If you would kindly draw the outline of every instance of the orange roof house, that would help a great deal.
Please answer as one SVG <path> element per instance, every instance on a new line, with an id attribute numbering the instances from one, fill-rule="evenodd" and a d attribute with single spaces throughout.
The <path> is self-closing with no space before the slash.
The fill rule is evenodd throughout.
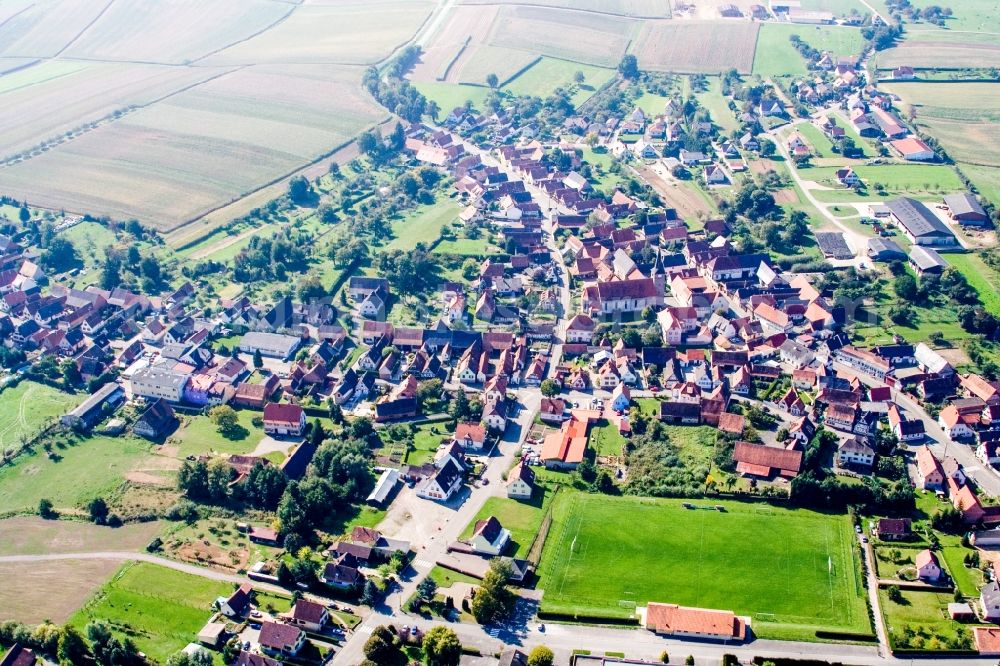
<path id="1" fill-rule="evenodd" d="M 736 616 L 733 612 L 717 610 L 684 607 L 672 604 L 650 602 L 645 609 L 640 609 L 639 613 L 646 629 L 662 635 L 672 635 L 689 636 L 727 641 L 742 641 L 747 638 L 750 622 L 749 618 Z"/>
<path id="2" fill-rule="evenodd" d="M 574 469 L 583 461 L 588 439 L 588 433 L 591 423 L 600 417 L 599 412 L 587 410 L 572 410 L 570 419 L 564 422 L 560 430 L 545 437 L 542 447 L 541 459 L 547 468 Z"/>
<path id="3" fill-rule="evenodd" d="M 775 474 L 788 478 L 794 478 L 800 471 L 802 459 L 802 452 L 797 450 L 755 444 L 743 441 L 738 441 L 735 446 L 732 456 L 738 472 L 747 475 L 768 478 Z"/>

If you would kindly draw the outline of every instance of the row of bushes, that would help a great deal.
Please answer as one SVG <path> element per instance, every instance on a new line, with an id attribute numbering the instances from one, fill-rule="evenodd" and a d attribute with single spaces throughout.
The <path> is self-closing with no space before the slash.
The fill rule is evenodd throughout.
<path id="1" fill-rule="evenodd" d="M 596 615 L 579 614 L 552 612 L 541 610 L 537 613 L 538 619 L 543 620 L 601 625 L 628 626 L 638 626 L 639 622 L 637 617 L 616 617 Z"/>

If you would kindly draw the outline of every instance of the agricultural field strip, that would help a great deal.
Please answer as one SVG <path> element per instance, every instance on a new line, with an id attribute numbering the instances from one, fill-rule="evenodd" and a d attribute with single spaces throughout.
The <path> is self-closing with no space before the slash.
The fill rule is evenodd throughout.
<path id="1" fill-rule="evenodd" d="M 197 217 L 286 176 L 323 156 L 381 118 L 381 109 L 355 84 L 359 69 L 299 65 L 290 76 L 287 68 L 263 67 L 244 68 L 212 80 L 90 132 L 26 162 L 0 170 L 0 186 L 7 192 L 55 208 L 92 210 L 122 217 L 138 216 L 165 229 Z M 105 158 L 109 144 L 122 147 L 112 162 Z M 149 183 L 150 169 L 161 174 L 152 187 Z M 270 90 L 273 94 L 262 100 L 258 91 Z M 231 168 L 234 160 L 242 166 L 238 171 Z M 48 182 L 39 182 L 39 174 L 48 176 Z M 99 177 L 102 187 L 92 185 Z"/>

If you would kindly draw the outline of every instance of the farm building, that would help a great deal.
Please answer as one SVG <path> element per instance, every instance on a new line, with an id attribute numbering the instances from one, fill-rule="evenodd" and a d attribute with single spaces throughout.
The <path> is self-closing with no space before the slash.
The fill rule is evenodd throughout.
<path id="1" fill-rule="evenodd" d="M 982 226 L 988 222 L 989 216 L 974 195 L 968 192 L 958 194 L 946 195 L 944 198 L 944 204 L 948 207 L 951 218 L 961 224 L 975 226 Z"/>
<path id="2" fill-rule="evenodd" d="M 64 426 L 80 430 L 90 429 L 108 413 L 105 409 L 105 404 L 115 407 L 124 396 L 124 392 L 118 384 L 110 381 L 90 396 L 83 402 L 61 418 L 61 422 Z"/>
<path id="3" fill-rule="evenodd" d="M 259 351 L 261 355 L 282 359 L 288 359 L 301 343 L 301 339 L 297 337 L 273 333 L 259 332 L 249 332 L 242 337 L 240 344 L 240 351 L 251 354 Z"/>
<path id="4" fill-rule="evenodd" d="M 956 238 L 948 227 L 923 203 L 907 197 L 902 197 L 885 203 L 896 223 L 911 243 L 918 245 L 941 246 L 950 246 L 956 244 Z"/>
<path id="5" fill-rule="evenodd" d="M 876 261 L 887 261 L 900 260 L 906 257 L 906 254 L 899 245 L 892 240 L 878 237 L 868 239 L 867 246 L 867 255 Z"/>
<path id="6" fill-rule="evenodd" d="M 890 144 L 895 151 L 898 152 L 903 159 L 910 161 L 933 161 L 936 157 L 936 153 L 924 142 L 920 139 L 915 137 L 907 137 L 902 139 L 891 141 Z"/>
<path id="7" fill-rule="evenodd" d="M 917 245 L 911 249 L 909 256 L 909 265 L 921 276 L 927 273 L 936 273 L 940 274 L 944 269 L 948 267 L 948 263 L 933 249 Z"/>

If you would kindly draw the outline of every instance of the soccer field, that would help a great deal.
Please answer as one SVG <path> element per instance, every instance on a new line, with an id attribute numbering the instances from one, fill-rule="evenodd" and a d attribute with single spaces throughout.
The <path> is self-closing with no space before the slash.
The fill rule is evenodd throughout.
<path id="1" fill-rule="evenodd" d="M 691 500 L 698 506 L 723 505 L 726 511 L 683 508 L 683 500 L 624 498 L 569 493 L 556 499 L 553 522 L 539 568 L 544 611 L 628 618 L 637 606 L 653 601 L 727 610 L 752 617 L 755 634 L 765 637 L 814 637 L 816 629 L 870 633 L 860 576 L 852 548 L 853 536 L 849 518 L 803 510 L 788 510 L 763 504 Z"/>

